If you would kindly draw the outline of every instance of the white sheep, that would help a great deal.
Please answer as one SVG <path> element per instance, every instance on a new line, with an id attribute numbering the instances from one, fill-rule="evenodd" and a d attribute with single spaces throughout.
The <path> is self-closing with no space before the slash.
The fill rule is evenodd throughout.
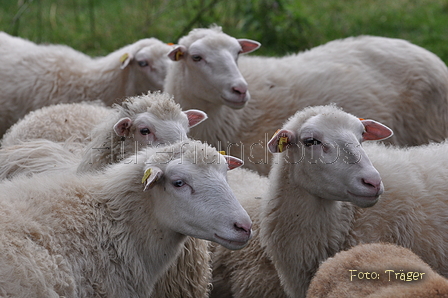
<path id="1" fill-rule="evenodd" d="M 246 248 L 236 253 L 228 253 L 217 247 L 214 258 L 214 271 L 220 284 L 223 277 L 229 277 L 229 284 L 220 286 L 231 289 L 235 297 L 304 297 L 310 281 L 321 262 L 341 251 L 360 243 L 389 242 L 409 248 L 441 275 L 448 277 L 448 189 L 445 182 L 448 178 L 448 142 L 411 147 L 405 149 L 372 143 L 361 146 L 361 141 L 383 139 L 392 133 L 386 126 L 372 120 L 361 120 L 331 105 L 310 107 L 296 113 L 268 143 L 271 152 L 284 151 L 273 158 L 273 166 L 269 176 L 269 190 L 258 204 L 252 200 L 251 205 L 257 206 L 247 209 L 254 223 L 254 237 Z M 246 201 L 240 201 L 246 207 Z M 250 270 L 258 266 L 259 270 Z"/>
<path id="2" fill-rule="evenodd" d="M 155 92 L 144 95 L 129 97 L 119 105 L 115 104 L 112 108 L 86 103 L 62 104 L 46 107 L 31 113 L 12 127 L 4 137 L 0 154 L 0 161 L 3 166 L 0 170 L 0 179 L 10 178 L 20 173 L 37 173 L 50 170 L 63 171 L 79 167 L 79 172 L 99 170 L 110 163 L 115 163 L 136 153 L 140 149 L 149 145 L 154 146 L 176 142 L 186 138 L 189 129 L 207 119 L 207 115 L 201 111 L 195 110 L 182 111 L 179 105 L 167 93 Z M 54 143 L 65 139 L 65 143 Z M 30 133 L 26 133 L 27 127 L 30 127 Z M 86 147 L 82 145 L 88 140 Z M 88 134 L 88 138 L 82 137 Z"/>
<path id="3" fill-rule="evenodd" d="M 110 166 L 102 173 L 78 175 L 73 173 L 59 173 L 55 175 L 44 173 L 28 177 L 23 176 L 2 182 L 0 198 L 0 265 L 0 293 L 4 296 L 29 297 L 149 297 L 156 281 L 178 254 L 187 235 L 216 242 L 230 249 L 241 249 L 250 238 L 251 224 L 250 219 L 235 197 L 226 181 L 226 171 L 241 165 L 241 160 L 229 156 L 225 157 L 209 146 L 196 141 L 187 140 L 162 148 L 149 148 L 127 162 Z"/>
<path id="4" fill-rule="evenodd" d="M 172 47 L 154 38 L 143 39 L 115 51 L 104 57 L 92 58 L 67 46 L 61 45 L 39 45 L 27 40 L 0 32 L 0 62 L 2 66 L 0 73 L 0 102 L 3 107 L 0 113 L 0 137 L 13 124 L 30 111 L 49 105 L 59 103 L 77 102 L 100 99 L 109 105 L 126 96 L 140 95 L 149 91 L 162 90 L 168 66 L 170 62 L 166 55 Z"/>
<path id="5" fill-rule="evenodd" d="M 71 138 L 85 145 L 90 141 L 90 133 L 93 128 L 109 115 L 112 111 L 111 107 L 107 107 L 100 101 L 92 101 L 94 102 L 70 103 L 64 103 L 47 106 L 30 112 L 8 129 L 1 140 L 1 146 L 6 147 L 37 139 L 44 139 L 56 142 L 64 142 Z"/>
<path id="6" fill-rule="evenodd" d="M 113 109 L 97 106 L 91 106 L 87 103 L 61 104 L 47 107 L 33 112 L 15 125 L 11 129 L 4 137 L 4 141 L 10 145 L 0 149 L 0 160 L 3 165 L 0 170 L 0 178 L 10 178 L 17 175 L 53 171 L 61 172 L 74 170 L 79 167 L 80 172 L 100 170 L 110 163 L 117 162 L 132 155 L 140 147 L 149 145 L 156 146 L 166 143 L 172 143 L 182 139 L 186 139 L 189 128 L 198 124 L 207 119 L 207 114 L 197 110 L 182 111 L 169 94 L 156 92 L 128 98 L 120 105 L 114 105 Z M 209 261 L 208 243 L 188 236 L 184 248 L 174 264 L 156 285 L 153 297 L 204 297 L 208 296 L 211 275 Z M 86 150 L 81 139 L 69 140 L 61 144 L 53 142 L 61 139 L 87 134 L 91 140 Z M 53 141 L 43 139 L 31 140 L 36 137 L 41 138 L 45 137 Z M 27 125 L 33 133 L 26 133 Z M 95 122 L 99 123 L 90 134 Z"/>
<path id="7" fill-rule="evenodd" d="M 208 29 L 195 29 L 179 40 L 179 45 L 170 52 L 169 56 L 174 62 L 170 66 L 165 83 L 164 91 L 171 93 L 184 109 L 195 108 L 202 110 L 213 120 L 213 124 L 198 127 L 192 130 L 192 137 L 203 140 L 243 158 L 246 166 L 267 175 L 271 165 L 267 145 L 270 134 L 283 124 L 286 119 L 297 111 L 307 106 L 334 103 L 359 117 L 376 119 L 392 128 L 396 132 L 389 142 L 400 145 L 415 145 L 444 140 L 448 135 L 448 71 L 446 65 L 435 55 L 424 49 L 403 40 L 379 37 L 365 36 L 333 41 L 305 52 L 279 58 L 271 57 L 238 56 L 239 53 L 247 53 L 256 49 L 260 44 L 247 40 L 238 40 L 223 33 L 219 26 Z"/>
<path id="8" fill-rule="evenodd" d="M 448 280 L 433 271 L 429 265 L 424 262 L 410 250 L 396 245 L 380 243 L 359 245 L 347 251 L 340 252 L 323 263 L 312 280 L 307 294 L 308 298 L 333 298 L 366 297 L 370 298 L 381 297 L 416 297 L 425 298 L 448 297 Z"/>

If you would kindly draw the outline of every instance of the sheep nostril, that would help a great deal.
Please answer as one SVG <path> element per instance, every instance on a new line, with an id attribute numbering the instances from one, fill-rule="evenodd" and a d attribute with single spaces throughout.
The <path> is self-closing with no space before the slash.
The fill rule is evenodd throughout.
<path id="1" fill-rule="evenodd" d="M 372 180 L 368 179 L 364 179 L 363 177 L 362 182 L 369 187 L 373 187 L 374 189 L 379 190 L 381 185 L 381 180 L 374 179 Z"/>
<path id="2" fill-rule="evenodd" d="M 247 225 L 236 223 L 234 223 L 234 227 L 238 232 L 242 232 L 248 235 L 249 237 L 251 233 L 251 225 Z"/>
<path id="3" fill-rule="evenodd" d="M 247 88 L 241 87 L 233 87 L 233 92 L 235 92 L 235 93 L 243 95 L 246 94 L 247 90 Z"/>

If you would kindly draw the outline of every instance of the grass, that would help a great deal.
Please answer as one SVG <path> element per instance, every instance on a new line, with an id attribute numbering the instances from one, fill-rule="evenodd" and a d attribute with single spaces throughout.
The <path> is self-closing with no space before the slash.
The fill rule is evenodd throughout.
<path id="1" fill-rule="evenodd" d="M 66 44 L 93 56 L 104 55 L 120 47 L 146 37 L 155 37 L 167 42 L 174 42 L 193 28 L 207 26 L 214 23 L 222 26 L 225 32 L 236 37 L 259 40 L 263 45 L 257 54 L 278 56 L 307 49 L 335 39 L 364 34 L 383 36 L 406 39 L 435 53 L 448 63 L 448 36 L 446 26 L 448 22 L 448 0 L 341 0 L 337 1 L 317 0 L 153 0 L 145 1 L 133 0 L 1 0 L 0 15 L 0 30 L 38 42 L 57 43 Z"/>

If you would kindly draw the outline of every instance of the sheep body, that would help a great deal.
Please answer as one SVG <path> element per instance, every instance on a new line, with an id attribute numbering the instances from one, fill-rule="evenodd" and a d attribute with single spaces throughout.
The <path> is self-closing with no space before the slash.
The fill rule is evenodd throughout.
<path id="1" fill-rule="evenodd" d="M 115 105 L 112 109 L 101 106 L 94 106 L 87 103 L 62 104 L 46 107 L 31 113 L 12 127 L 4 137 L 3 145 L 8 144 L 0 150 L 0 160 L 4 166 L 0 170 L 0 177 L 9 179 L 20 174 L 26 174 L 46 172 L 72 172 L 78 168 L 80 172 L 88 172 L 103 169 L 107 164 L 119 162 L 131 155 L 142 146 L 166 144 L 187 138 L 189 127 L 196 125 L 207 118 L 203 112 L 191 110 L 183 112 L 168 94 L 158 92 L 128 98 L 120 105 Z M 181 254 L 157 284 L 152 297 L 207 297 L 211 278 L 208 242 L 188 236 Z M 127 119 L 125 123 L 130 126 L 118 136 L 113 128 L 116 123 L 121 123 L 119 119 Z M 141 128 L 148 128 L 152 132 L 148 135 L 138 135 Z M 70 138 L 63 143 L 55 142 L 65 138 Z M 48 128 L 41 130 L 45 122 Z M 26 127 L 30 127 L 30 133 L 26 132 Z M 50 139 L 32 139 L 37 137 Z M 81 136 L 73 140 L 73 136 Z M 83 144 L 88 141 L 87 147 Z"/>
<path id="2" fill-rule="evenodd" d="M 366 36 L 333 41 L 305 52 L 279 58 L 269 57 L 242 56 L 237 60 L 241 73 L 221 67 L 213 73 L 209 70 L 222 60 L 236 66 L 237 52 L 234 48 L 237 41 L 216 28 L 197 29 L 178 41 L 180 46 L 171 53 L 182 52 L 182 57 L 176 60 L 176 55 L 169 55 L 174 61 L 168 72 L 164 90 L 172 94 L 184 108 L 197 108 L 205 111 L 213 120 L 213 125 L 197 127 L 190 134 L 195 138 L 205 140 L 216 146 L 243 157 L 247 166 L 267 176 L 271 164 L 266 145 L 271 133 L 279 128 L 288 117 L 306 106 L 334 103 L 359 117 L 375 119 L 389 126 L 397 133 L 388 141 L 398 145 L 415 145 L 444 140 L 448 136 L 447 119 L 448 72 L 446 66 L 436 55 L 404 40 Z M 243 77 L 248 90 L 241 87 Z M 420 123 L 419 128 L 415 129 L 414 123 Z M 199 54 L 202 60 L 194 62 Z"/>
<path id="3" fill-rule="evenodd" d="M 448 297 L 448 280 L 432 270 L 430 266 L 421 260 L 418 256 L 408 249 L 396 245 L 380 243 L 358 245 L 347 251 L 339 252 L 333 257 L 326 260 L 319 268 L 311 283 L 307 294 L 308 298 L 329 297 L 335 298 L 350 297 L 423 297 Z M 359 272 L 370 273 L 369 279 L 364 278 L 360 280 L 357 276 Z M 400 273 L 406 273 L 411 272 L 412 277 L 405 276 L 403 281 Z M 395 274 L 399 273 L 399 279 Z"/>
<path id="4" fill-rule="evenodd" d="M 0 208 L 1 215 L 0 248 L 1 277 L 0 290 L 1 295 L 27 297 L 146 297 L 150 295 L 156 281 L 178 254 L 185 239 L 185 234 L 218 242 L 232 249 L 239 249 L 249 238 L 250 220 L 233 195 L 226 181 L 225 172 L 228 166 L 224 157 L 211 147 L 194 141 L 188 141 L 138 154 L 139 163 L 124 163 L 113 165 L 102 173 L 78 175 L 74 173 L 37 174 L 29 178 L 23 176 L 1 183 Z M 185 188 L 177 188 L 172 183 L 173 179 L 186 182 Z M 201 183 L 217 185 L 212 192 Z M 234 225 L 242 227 L 244 231 L 236 229 Z M 195 196 L 199 202 L 194 202 L 191 196 Z M 221 240 L 217 235 L 229 240 Z M 191 186 L 195 191 L 190 192 Z"/>
<path id="5" fill-rule="evenodd" d="M 106 106 L 97 100 L 96 102 L 71 103 L 51 105 L 30 112 L 22 119 L 13 125 L 3 136 L 1 143 L 2 147 L 16 145 L 22 142 L 38 139 L 45 139 L 50 141 L 63 143 L 72 138 L 81 143 L 87 145 L 92 127 L 96 126 L 100 121 L 104 119 L 112 112 L 111 108 Z"/>
<path id="6" fill-rule="evenodd" d="M 214 257 L 214 263 L 230 277 L 230 287 L 236 297 L 247 297 L 255 293 L 260 297 L 304 297 L 310 281 L 320 263 L 338 252 L 360 243 L 383 242 L 393 243 L 409 248 L 444 277 L 448 276 L 447 258 L 448 254 L 448 213 L 448 191 L 444 182 L 448 177 L 447 142 L 406 148 L 390 147 L 381 144 L 367 143 L 362 147 L 358 144 L 366 134 L 358 127 L 360 120 L 332 106 L 308 108 L 291 117 L 280 132 L 290 134 L 289 139 L 297 145 L 288 144 L 288 149 L 273 160 L 274 164 L 270 174 L 270 190 L 265 193 L 255 214 L 249 213 L 259 230 L 246 248 L 239 252 L 222 254 L 219 249 Z M 355 201 L 344 189 L 360 179 L 339 181 L 351 176 L 346 174 L 361 166 L 353 158 L 366 162 L 371 162 L 381 175 L 385 190 L 377 203 L 371 198 L 369 208 Z M 310 145 L 314 153 L 314 158 L 300 139 L 308 133 L 324 143 L 322 149 L 315 145 Z M 263 285 L 267 272 L 271 274 L 277 272 L 278 281 L 271 277 L 273 283 L 284 288 Z M 247 266 L 267 267 L 250 275 L 246 274 Z M 329 157 L 325 152 L 334 150 L 339 147 L 341 155 Z M 278 290 L 267 295 L 257 287 Z M 339 199 L 334 200 L 327 199 L 340 191 Z M 351 123 L 352 127 L 348 129 L 343 122 Z M 277 141 L 278 134 L 271 141 Z M 338 124 L 334 119 L 342 119 Z M 346 167 L 343 171 L 338 167 Z"/>
<path id="7" fill-rule="evenodd" d="M 58 103 L 79 102 L 100 99 L 109 105 L 126 96 L 131 96 L 162 89 L 169 61 L 166 55 L 171 47 L 154 38 L 143 39 L 115 51 L 104 57 L 92 58 L 65 45 L 39 45 L 29 41 L 0 32 L 0 53 L 2 68 L 0 75 L 0 101 L 4 107 L 0 115 L 0 136 L 12 125 L 30 111 L 49 105 Z"/>

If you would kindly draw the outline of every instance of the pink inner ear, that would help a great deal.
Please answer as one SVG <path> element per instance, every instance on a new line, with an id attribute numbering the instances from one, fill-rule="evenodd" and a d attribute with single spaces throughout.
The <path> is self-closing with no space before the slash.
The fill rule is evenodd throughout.
<path id="1" fill-rule="evenodd" d="M 115 124 L 113 128 L 115 132 L 118 136 L 127 136 L 129 133 L 129 128 L 130 128 L 132 124 L 132 120 L 131 119 L 126 117 L 121 119 Z"/>
<path id="2" fill-rule="evenodd" d="M 393 135 L 393 131 L 391 129 L 384 125 L 380 123 L 373 120 L 361 120 L 365 128 L 365 132 L 363 134 L 363 140 L 383 140 L 388 138 L 392 136 Z"/>
<path id="3" fill-rule="evenodd" d="M 231 170 L 239 167 L 243 165 L 244 163 L 243 161 L 235 157 L 226 155 L 225 158 L 227 162 L 228 166 L 228 170 Z"/>
<path id="4" fill-rule="evenodd" d="M 187 48 L 186 47 L 182 45 L 178 45 L 177 47 L 170 51 L 170 52 L 168 55 L 169 58 L 173 61 L 178 61 L 183 58 L 181 57 L 187 52 Z"/>
<path id="5" fill-rule="evenodd" d="M 195 126 L 207 119 L 208 117 L 206 113 L 199 110 L 188 110 L 184 112 L 187 116 L 188 117 L 189 125 L 190 128 Z"/>
<path id="6" fill-rule="evenodd" d="M 242 50 L 241 54 L 242 53 L 249 53 L 254 51 L 260 47 L 261 45 L 260 43 L 252 40 L 246 39 L 238 39 L 239 44 L 240 43 Z"/>

